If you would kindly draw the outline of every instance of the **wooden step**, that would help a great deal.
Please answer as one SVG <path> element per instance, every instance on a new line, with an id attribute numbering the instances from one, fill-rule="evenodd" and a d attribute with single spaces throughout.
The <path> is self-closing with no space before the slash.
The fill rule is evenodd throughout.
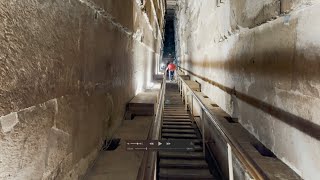
<path id="1" fill-rule="evenodd" d="M 175 119 L 190 119 L 190 117 L 188 116 L 168 116 L 164 115 L 163 118 L 167 118 L 168 120 L 168 118 Z"/>
<path id="2" fill-rule="evenodd" d="M 183 101 L 182 100 L 174 101 L 180 104 L 168 104 L 166 106 L 182 106 L 181 103 L 183 103 Z M 167 100 L 168 103 L 171 100 L 167 98 L 165 100 Z M 172 101 L 172 100 L 171 101 Z"/>
<path id="3" fill-rule="evenodd" d="M 202 152 L 203 151 L 203 147 L 199 145 L 195 145 L 194 147 L 194 151 L 197 152 Z"/>
<path id="4" fill-rule="evenodd" d="M 162 129 L 162 133 L 182 133 L 191 134 L 195 134 L 195 130 L 193 129 Z"/>
<path id="5" fill-rule="evenodd" d="M 185 107 L 185 105 L 174 106 L 170 106 L 166 105 L 163 107 L 166 109 L 184 109 Z"/>
<path id="6" fill-rule="evenodd" d="M 192 117 L 188 116 L 176 116 L 168 115 L 164 113 L 163 116 L 163 118 L 168 118 L 166 119 L 170 118 L 173 119 L 171 118 L 175 119 L 173 118 L 180 119 L 189 119 Z"/>
<path id="7" fill-rule="evenodd" d="M 180 180 L 184 179 L 189 180 L 213 180 L 213 177 L 208 169 L 192 169 L 194 170 L 186 169 L 181 169 L 173 168 L 175 169 L 169 168 L 160 168 L 159 173 L 159 180 L 168 180 L 166 179 L 175 180 Z"/>
<path id="8" fill-rule="evenodd" d="M 179 104 L 176 105 L 164 104 L 164 108 L 167 109 L 184 109 L 185 107 L 185 106 L 182 102 L 181 104 L 177 105 Z"/>
<path id="9" fill-rule="evenodd" d="M 204 159 L 204 156 L 202 152 L 159 152 L 159 157 L 165 159 Z"/>
<path id="10" fill-rule="evenodd" d="M 183 104 L 182 106 L 181 103 L 183 103 L 182 100 L 178 103 L 180 104 L 167 104 L 164 106 L 171 107 L 180 107 L 185 105 Z"/>
<path id="11" fill-rule="evenodd" d="M 186 112 L 169 112 L 171 111 L 167 112 L 169 111 L 165 111 L 163 112 L 164 116 L 188 116 L 190 115 Z"/>
<path id="12" fill-rule="evenodd" d="M 163 122 L 193 122 L 189 119 L 163 119 Z"/>
<path id="13" fill-rule="evenodd" d="M 175 117 L 171 116 L 167 116 L 163 115 L 163 119 L 174 120 L 191 120 L 191 118 L 186 116 L 183 118 L 181 116 L 177 117 L 179 116 Z"/>
<path id="14" fill-rule="evenodd" d="M 186 117 L 190 118 L 188 114 L 179 114 L 169 113 L 165 113 L 164 112 L 163 117 Z"/>
<path id="15" fill-rule="evenodd" d="M 182 110 L 186 111 L 185 108 L 185 106 L 181 106 L 181 107 L 176 106 L 172 107 L 174 106 L 168 107 L 170 106 L 166 106 L 165 105 L 164 110 Z"/>
<path id="16" fill-rule="evenodd" d="M 164 112 L 173 113 L 189 113 L 183 108 L 181 109 L 163 109 L 165 110 L 162 112 L 166 113 Z"/>
<path id="17" fill-rule="evenodd" d="M 190 125 L 191 126 L 187 125 L 189 126 L 182 125 L 184 126 L 180 125 L 163 125 L 162 128 L 173 129 L 194 129 L 194 127 Z"/>
<path id="18" fill-rule="evenodd" d="M 195 147 L 198 148 L 199 147 L 200 148 L 201 147 L 202 149 L 202 140 L 200 139 L 179 139 L 182 140 L 189 140 L 193 142 L 194 145 L 195 143 Z M 175 139 L 165 138 L 169 140 L 173 140 Z"/>
<path id="19" fill-rule="evenodd" d="M 196 139 L 197 137 L 197 135 L 195 134 L 187 134 L 171 133 L 162 133 L 162 137 L 165 138 L 181 139 L 188 139 L 188 138 L 192 139 Z"/>
<path id="20" fill-rule="evenodd" d="M 192 125 L 192 122 L 191 121 L 187 122 L 181 121 L 183 122 L 171 121 L 164 121 L 163 124 L 166 125 Z"/>
<path id="21" fill-rule="evenodd" d="M 195 160 L 177 159 L 160 159 L 159 166 L 161 168 L 181 168 L 190 169 L 188 168 L 197 169 L 208 168 L 208 165 L 206 161 L 204 160 Z"/>
<path id="22" fill-rule="evenodd" d="M 191 118 L 190 117 L 182 118 L 178 117 L 177 119 L 177 117 L 167 116 L 163 116 L 163 119 L 170 120 L 191 120 Z"/>
<path id="23" fill-rule="evenodd" d="M 164 112 L 169 112 L 176 113 L 180 112 L 187 113 L 188 115 L 188 111 L 184 109 L 186 108 L 185 107 L 173 108 L 169 107 L 171 108 L 164 107 L 163 113 Z"/>

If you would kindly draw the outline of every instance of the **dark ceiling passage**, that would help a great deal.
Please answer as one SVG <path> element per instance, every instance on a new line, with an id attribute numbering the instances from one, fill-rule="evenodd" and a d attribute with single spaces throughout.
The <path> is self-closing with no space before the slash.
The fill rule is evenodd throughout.
<path id="1" fill-rule="evenodd" d="M 168 61 L 168 59 L 172 59 L 175 58 L 176 49 L 175 48 L 175 29 L 174 25 L 175 21 L 175 12 L 177 5 L 177 1 L 175 0 L 167 0 L 166 9 L 165 19 L 166 23 L 165 24 L 165 31 L 164 42 L 163 53 L 164 61 Z"/>
<path id="2" fill-rule="evenodd" d="M 174 25 L 174 21 L 171 19 L 167 19 L 165 26 L 165 35 L 164 48 L 163 57 L 166 58 L 174 58 L 175 56 L 175 40 Z"/>

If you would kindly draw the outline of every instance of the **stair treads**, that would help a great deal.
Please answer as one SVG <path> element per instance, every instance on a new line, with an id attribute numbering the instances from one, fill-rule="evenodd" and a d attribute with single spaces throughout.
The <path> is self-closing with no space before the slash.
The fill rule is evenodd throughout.
<path id="1" fill-rule="evenodd" d="M 163 119 L 163 122 L 193 122 L 189 119 Z"/>
<path id="2" fill-rule="evenodd" d="M 160 180 L 164 179 L 177 180 L 185 179 L 192 180 L 212 180 L 213 178 L 208 169 L 193 169 L 192 171 L 189 169 L 182 169 L 174 168 L 176 169 L 166 168 L 160 168 L 159 172 L 159 176 Z"/>
<path id="3" fill-rule="evenodd" d="M 175 129 L 194 129 L 194 127 L 190 125 L 191 126 L 181 125 L 163 125 L 162 128 Z"/>
<path id="4" fill-rule="evenodd" d="M 169 108 L 165 107 L 163 111 L 164 112 L 176 112 L 174 113 L 179 112 L 188 113 L 187 109 L 186 111 L 184 107 L 178 108 Z"/>
<path id="5" fill-rule="evenodd" d="M 184 105 L 180 105 L 178 104 L 174 105 L 170 104 L 172 105 L 167 104 L 166 103 L 165 108 L 183 108 L 186 106 Z"/>
<path id="6" fill-rule="evenodd" d="M 202 152 L 159 152 L 159 157 L 165 159 L 204 159 L 204 156 Z"/>
<path id="7" fill-rule="evenodd" d="M 189 114 L 184 112 L 184 113 L 179 114 L 169 113 L 165 112 L 167 113 L 163 113 L 163 117 L 165 118 L 165 117 L 180 118 L 185 118 L 190 119 L 190 118 Z"/>
<path id="8" fill-rule="evenodd" d="M 189 116 L 189 113 L 187 111 L 181 110 L 167 110 L 163 112 L 165 114 L 163 115 L 176 116 Z"/>
<path id="9" fill-rule="evenodd" d="M 170 108 L 172 109 L 166 108 L 165 107 L 163 112 L 178 112 L 176 113 L 180 112 L 187 113 L 187 112 L 184 108 L 178 109 L 174 109 Z"/>
<path id="10" fill-rule="evenodd" d="M 203 159 L 199 160 L 195 160 L 177 159 L 160 159 L 159 166 L 160 168 L 164 167 L 177 168 L 207 168 L 208 166 L 207 162 L 204 160 Z"/>
<path id="11" fill-rule="evenodd" d="M 174 118 L 174 114 L 173 113 L 175 112 L 165 112 L 164 111 L 163 116 L 173 116 Z M 180 115 L 178 116 L 184 116 L 189 117 L 189 115 L 185 112 L 181 112 L 178 114 L 177 112 L 178 115 L 176 116 Z"/>
<path id="12" fill-rule="evenodd" d="M 163 115 L 163 119 L 174 119 L 181 120 L 185 119 L 190 120 L 190 116 L 175 116 L 167 115 Z"/>
<path id="13" fill-rule="evenodd" d="M 188 112 L 186 111 L 172 111 L 174 112 L 170 111 L 164 111 L 164 116 L 189 116 Z"/>
<path id="14" fill-rule="evenodd" d="M 193 144 L 197 144 L 195 145 L 196 149 L 198 146 L 202 148 L 203 147 L 199 145 L 202 144 L 202 140 L 198 139 L 179 139 L 182 140 L 189 140 L 193 142 Z M 173 140 L 175 139 L 166 138 L 166 140 Z"/>
<path id="15" fill-rule="evenodd" d="M 176 119 L 188 119 L 191 117 L 187 116 L 171 116 L 167 115 L 169 116 L 164 115 L 163 118 L 167 118 Z"/>
<path id="16" fill-rule="evenodd" d="M 184 101 L 182 99 L 177 85 L 175 84 L 166 87 L 165 102 L 163 112 L 161 134 L 162 140 L 187 140 L 192 141 L 193 146 L 193 151 L 178 152 L 166 151 L 160 151 L 158 165 L 159 169 L 158 174 L 158 180 L 173 180 L 190 179 L 196 180 L 213 179 L 213 177 L 209 170 L 209 168 L 204 156 L 202 142 L 200 134 L 199 134 L 196 126 L 191 118 L 189 111 L 185 109 Z"/>
<path id="17" fill-rule="evenodd" d="M 179 133 L 194 134 L 195 132 L 195 130 L 191 129 L 162 129 L 162 133 Z"/>
<path id="18" fill-rule="evenodd" d="M 188 111 L 186 110 L 185 110 L 185 106 L 174 106 L 168 107 L 170 106 L 166 106 L 165 105 L 164 110 L 179 110 Z"/>
<path id="19" fill-rule="evenodd" d="M 185 107 L 184 103 L 183 105 L 176 104 L 172 105 L 174 104 L 169 105 L 171 104 L 167 104 L 166 103 L 165 108 L 184 108 Z"/>
<path id="20" fill-rule="evenodd" d="M 163 121 L 170 121 L 181 122 L 186 121 L 187 122 L 191 122 L 191 119 L 187 118 L 183 119 L 181 118 L 164 118 Z"/>
<path id="21" fill-rule="evenodd" d="M 162 137 L 165 138 L 174 138 L 178 139 L 185 138 L 196 139 L 197 137 L 197 135 L 195 134 L 187 134 L 171 133 L 162 133 Z"/>
<path id="22" fill-rule="evenodd" d="M 183 122 L 171 121 L 163 121 L 163 124 L 166 125 L 192 125 L 192 122 L 191 121 L 187 122 L 181 121 Z"/>

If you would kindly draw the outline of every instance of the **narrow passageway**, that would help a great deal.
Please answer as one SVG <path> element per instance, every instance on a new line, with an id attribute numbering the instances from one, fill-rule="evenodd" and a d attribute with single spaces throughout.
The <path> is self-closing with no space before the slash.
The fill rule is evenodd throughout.
<path id="1" fill-rule="evenodd" d="M 320 180 L 320 172 L 320 0 L 314 0 L 103 0 L 25 0 L 21 1 L 3 0 L 0 4 L 0 180 L 182 180 L 186 179 L 273 180 Z M 173 73 L 173 80 L 168 80 L 168 73 Z"/>

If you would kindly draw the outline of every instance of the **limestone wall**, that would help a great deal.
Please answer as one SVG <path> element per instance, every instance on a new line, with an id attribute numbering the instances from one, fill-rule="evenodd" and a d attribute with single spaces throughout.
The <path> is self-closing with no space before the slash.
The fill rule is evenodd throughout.
<path id="1" fill-rule="evenodd" d="M 265 145 L 274 152 L 276 156 L 292 168 L 305 179 L 319 179 L 320 159 L 320 110 L 320 80 L 319 76 L 320 62 L 320 4 L 319 0 L 298 0 L 290 1 L 266 0 L 262 1 L 248 0 L 233 1 L 229 0 L 221 0 L 217 1 L 205 0 L 198 1 L 190 0 L 180 0 L 177 12 L 176 31 L 176 44 L 177 54 L 181 66 L 196 80 L 201 83 L 203 92 L 207 95 L 232 116 L 239 119 L 239 122 Z"/>
<path id="2" fill-rule="evenodd" d="M 8 0 L 0 2 L 0 173 L 0 179 L 76 179 L 81 177 L 95 158 L 104 138 L 110 138 L 121 122 L 126 103 L 137 93 L 148 86 L 155 68 L 155 63 L 159 60 L 162 35 L 164 4 L 153 1 L 147 0 L 148 8 L 143 7 L 140 0 L 25 0 L 21 1 Z"/>

